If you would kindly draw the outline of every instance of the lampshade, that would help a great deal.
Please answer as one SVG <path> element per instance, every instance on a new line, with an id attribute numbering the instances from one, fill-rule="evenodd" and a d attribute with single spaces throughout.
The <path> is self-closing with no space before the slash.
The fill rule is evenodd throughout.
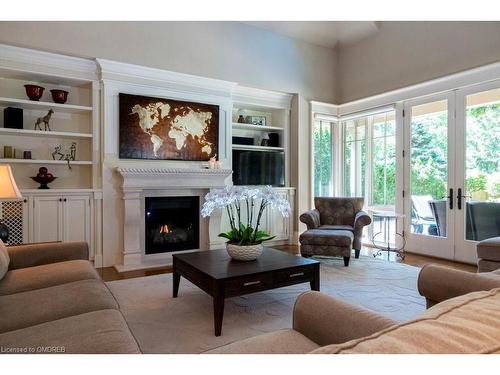
<path id="1" fill-rule="evenodd" d="M 12 173 L 11 167 L 8 165 L 0 165 L 0 200 L 14 200 L 21 199 L 22 196 L 17 186 Z"/>

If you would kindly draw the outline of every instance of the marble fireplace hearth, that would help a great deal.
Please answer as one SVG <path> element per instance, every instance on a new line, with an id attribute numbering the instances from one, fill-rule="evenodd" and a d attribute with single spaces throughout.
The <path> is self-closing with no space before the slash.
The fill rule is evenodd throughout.
<path id="1" fill-rule="evenodd" d="M 171 264 L 173 252 L 153 254 L 145 254 L 145 197 L 187 197 L 200 196 L 200 208 L 204 201 L 204 196 L 212 189 L 224 187 L 229 183 L 232 170 L 226 169 L 178 168 L 130 168 L 120 167 L 115 170 L 123 178 L 122 187 L 124 206 L 124 241 L 123 264 L 114 266 L 120 272 L 166 266 Z M 213 214 L 210 218 L 199 218 L 199 250 L 208 250 L 223 247 L 223 242 L 217 236 L 221 229 L 221 212 Z M 184 250 L 184 251 L 197 250 L 197 249 Z"/>

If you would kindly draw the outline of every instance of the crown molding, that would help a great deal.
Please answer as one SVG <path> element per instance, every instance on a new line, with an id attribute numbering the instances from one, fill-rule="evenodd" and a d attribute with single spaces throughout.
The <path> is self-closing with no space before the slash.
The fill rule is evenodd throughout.
<path id="1" fill-rule="evenodd" d="M 264 107 L 290 109 L 293 96 L 292 94 L 247 87 L 238 85 L 234 89 L 232 97 L 235 105 L 248 105 L 260 107 Z"/>
<path id="2" fill-rule="evenodd" d="M 0 68 L 14 71 L 34 73 L 45 75 L 68 78 L 83 81 L 90 81 L 97 80 L 97 75 L 96 64 L 94 60 L 74 57 L 31 49 L 16 47 L 4 44 L 0 44 Z"/>
<path id="3" fill-rule="evenodd" d="M 236 84 L 232 82 L 209 78 L 170 71 L 154 68 L 97 58 L 98 69 L 102 80 L 118 81 L 151 86 L 169 88 L 177 91 L 201 93 L 225 97 L 229 98 Z"/>

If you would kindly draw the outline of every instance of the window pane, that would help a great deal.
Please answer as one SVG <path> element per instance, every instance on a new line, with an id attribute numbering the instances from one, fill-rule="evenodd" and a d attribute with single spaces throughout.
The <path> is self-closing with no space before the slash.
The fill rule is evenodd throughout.
<path id="1" fill-rule="evenodd" d="M 447 156 L 448 138 L 447 134 L 448 125 L 447 100 L 443 100 L 412 107 L 410 133 L 411 131 L 410 150 L 410 182 L 412 205 L 412 233 L 445 237 L 447 233 L 447 218 L 446 201 L 443 197 L 447 196 L 448 162 Z"/>
<path id="2" fill-rule="evenodd" d="M 477 241 L 493 237 L 500 236 L 500 227 L 497 222 L 500 215 L 500 89 L 496 89 L 467 96 L 466 121 L 466 195 L 472 196 L 466 204 L 466 239 Z"/>
<path id="3" fill-rule="evenodd" d="M 331 196 L 333 191 L 331 175 L 332 177 L 332 137 L 331 139 L 332 124 L 328 122 L 316 121 L 314 124 L 313 132 L 314 152 L 314 196 Z"/>

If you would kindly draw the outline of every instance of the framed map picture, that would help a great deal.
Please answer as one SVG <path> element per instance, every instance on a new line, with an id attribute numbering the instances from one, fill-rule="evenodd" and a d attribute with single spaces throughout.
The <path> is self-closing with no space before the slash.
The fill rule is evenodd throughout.
<path id="1" fill-rule="evenodd" d="M 206 161 L 218 153 L 219 106 L 214 105 L 151 97 L 132 95 L 119 93 L 119 157 L 123 159 L 144 159 Z"/>

